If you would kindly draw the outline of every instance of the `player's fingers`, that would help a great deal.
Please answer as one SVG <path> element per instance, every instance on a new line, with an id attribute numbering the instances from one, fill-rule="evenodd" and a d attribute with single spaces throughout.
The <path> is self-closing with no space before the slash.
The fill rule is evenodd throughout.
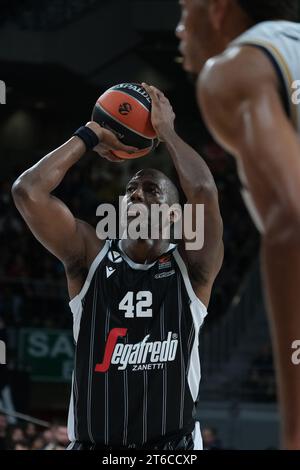
<path id="1" fill-rule="evenodd" d="M 151 91 L 150 88 L 149 84 L 148 84 L 144 82 L 142 82 L 143 89 L 144 87 L 146 91 L 150 94 Z"/>
<path id="2" fill-rule="evenodd" d="M 124 163 L 125 161 L 125 160 L 120 158 L 113 154 L 114 153 L 109 152 L 105 158 L 110 161 L 116 163 Z"/>
<path id="3" fill-rule="evenodd" d="M 151 97 L 152 101 L 157 102 L 159 101 L 159 98 L 157 94 L 156 95 L 154 88 L 149 85 L 145 83 L 142 83 L 142 85 Z"/>
<path id="4" fill-rule="evenodd" d="M 100 143 L 101 146 L 105 146 L 109 150 L 119 150 L 132 154 L 139 150 L 139 149 L 133 146 L 130 146 L 123 144 L 113 132 L 104 128 L 102 128 L 102 140 Z"/>
<path id="5" fill-rule="evenodd" d="M 115 150 L 120 150 L 130 154 L 133 154 L 139 150 L 138 148 L 131 146 L 126 145 L 117 140 L 116 143 L 111 146 L 112 149 Z"/>
<path id="6" fill-rule="evenodd" d="M 121 159 L 115 155 L 110 151 L 109 150 L 101 149 L 101 150 L 96 152 L 102 157 L 109 161 L 114 162 L 122 163 L 126 160 Z"/>
<path id="7" fill-rule="evenodd" d="M 118 157 L 110 151 L 108 150 L 106 153 L 106 158 L 110 161 L 114 162 L 123 163 L 125 160 Z"/>
<path id="8" fill-rule="evenodd" d="M 139 149 L 135 147 L 126 145 L 121 142 L 115 135 L 110 142 L 109 147 L 109 149 L 123 151 L 127 153 L 132 154 L 138 151 Z"/>
<path id="9" fill-rule="evenodd" d="M 124 163 L 125 161 L 125 159 L 122 159 L 117 157 L 113 155 L 111 155 L 111 156 L 107 158 L 110 161 L 116 163 Z"/>
<path id="10" fill-rule="evenodd" d="M 164 94 L 164 93 L 154 86 L 149 87 L 151 88 L 156 95 L 161 100 L 166 100 L 166 98 Z"/>

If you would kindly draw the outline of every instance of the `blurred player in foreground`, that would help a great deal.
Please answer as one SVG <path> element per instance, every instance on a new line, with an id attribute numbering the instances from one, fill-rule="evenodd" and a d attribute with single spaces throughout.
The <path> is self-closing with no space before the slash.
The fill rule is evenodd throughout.
<path id="1" fill-rule="evenodd" d="M 262 235 L 261 256 L 277 372 L 283 425 L 284 446 L 289 449 L 300 449 L 300 367 L 292 363 L 292 344 L 300 338 L 300 163 L 300 146 L 299 142 L 300 122 L 300 24 L 296 23 L 298 2 L 293 0 L 181 0 L 182 16 L 176 30 L 180 43 L 184 69 L 196 75 L 200 73 L 197 84 L 198 102 L 208 127 L 218 142 L 236 158 L 243 189 L 242 194 L 253 219 Z"/>

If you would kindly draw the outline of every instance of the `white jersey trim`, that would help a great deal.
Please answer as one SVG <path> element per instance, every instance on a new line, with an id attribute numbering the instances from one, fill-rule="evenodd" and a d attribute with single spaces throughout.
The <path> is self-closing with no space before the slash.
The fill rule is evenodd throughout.
<path id="1" fill-rule="evenodd" d="M 192 435 L 194 443 L 194 447 L 193 450 L 203 450 L 203 442 L 201 433 L 200 424 L 197 420 L 195 423 L 195 427 L 193 432 Z"/>
<path id="2" fill-rule="evenodd" d="M 74 381 L 74 373 L 73 371 L 72 378 L 71 395 L 69 407 L 68 418 L 67 430 L 68 432 L 68 437 L 71 442 L 76 440 L 75 435 L 74 407 L 73 393 Z"/>
<path id="3" fill-rule="evenodd" d="M 155 265 L 156 261 L 150 264 L 146 264 L 136 263 L 128 257 L 123 249 L 121 244 L 121 240 L 119 240 L 118 247 L 121 253 L 122 257 L 132 269 L 139 270 L 144 270 L 144 271 L 148 270 L 153 266 Z"/>
<path id="4" fill-rule="evenodd" d="M 118 244 L 118 247 L 121 252 L 122 256 L 122 257 L 132 269 L 139 270 L 147 271 L 148 270 L 153 266 L 156 264 L 157 260 L 150 264 L 143 264 L 137 263 L 130 259 L 126 254 L 122 248 L 121 239 Z M 165 255 L 166 254 L 176 246 L 177 245 L 171 244 L 170 244 L 167 251 L 163 254 Z"/>
<path id="5" fill-rule="evenodd" d="M 201 325 L 202 325 L 207 314 L 207 308 L 196 295 L 191 284 L 186 266 L 178 250 L 175 250 L 173 254 L 181 272 L 185 285 L 186 289 L 191 301 L 190 308 L 193 320 L 195 331 L 194 342 L 192 347 L 189 368 L 187 377 L 190 391 L 194 402 L 197 401 L 201 376 L 201 370 L 199 352 L 199 333 Z"/>
<path id="6" fill-rule="evenodd" d="M 300 107 L 298 103 L 294 103 L 291 97 L 293 86 L 293 82 L 299 78 L 299 66 L 300 50 L 299 46 L 300 36 L 300 23 L 281 20 L 272 21 L 268 20 L 257 24 L 252 27 L 233 40 L 230 44 L 228 48 L 238 46 L 249 45 L 260 47 L 269 53 L 279 70 L 285 85 L 290 113 L 290 118 L 295 129 L 299 134 L 300 128 Z"/>
<path id="7" fill-rule="evenodd" d="M 187 377 L 190 391 L 194 402 L 194 404 L 197 400 L 198 396 L 201 377 L 201 369 L 199 353 L 199 334 L 200 328 L 204 320 L 201 310 L 199 307 L 199 303 L 192 302 L 190 306 L 191 313 L 193 318 L 194 326 L 195 326 L 194 341 L 191 352 L 188 373 Z"/>
<path id="8" fill-rule="evenodd" d="M 200 305 L 203 312 L 202 311 L 203 321 L 207 314 L 207 309 L 203 302 L 202 302 L 196 294 L 192 286 L 188 273 L 186 265 L 177 249 L 176 249 L 173 254 L 174 258 L 176 261 L 181 272 L 187 292 L 192 303 L 193 302 L 197 301 Z"/>

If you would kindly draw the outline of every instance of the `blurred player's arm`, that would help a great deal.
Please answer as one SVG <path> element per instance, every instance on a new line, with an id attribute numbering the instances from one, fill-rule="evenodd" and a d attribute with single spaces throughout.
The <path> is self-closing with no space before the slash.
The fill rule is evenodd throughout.
<path id="1" fill-rule="evenodd" d="M 246 47 L 241 49 L 236 49 L 208 63 L 199 79 L 198 86 L 198 96 L 204 116 L 210 129 L 219 143 L 243 163 L 249 189 L 264 226 L 262 237 L 262 258 L 265 284 L 268 298 L 271 326 L 283 416 L 284 446 L 291 449 L 300 448 L 300 368 L 291 363 L 292 341 L 300 339 L 300 298 L 299 294 L 300 274 L 300 148 L 299 139 L 283 108 L 276 74 L 267 57 L 255 48 Z"/>
<path id="2" fill-rule="evenodd" d="M 201 156 L 177 135 L 174 129 L 174 123 L 175 115 L 167 98 L 156 88 L 147 88 L 152 98 L 152 122 L 159 136 L 165 143 L 179 176 L 181 186 L 185 194 L 187 201 L 192 207 L 192 218 L 193 230 L 195 230 L 196 204 L 204 204 L 204 246 L 200 249 L 186 249 L 187 242 L 178 247 L 187 266 L 195 292 L 204 303 L 208 306 L 213 283 L 222 266 L 224 251 L 222 236 L 223 236 L 223 224 L 219 209 L 218 194 L 214 179 L 207 165 Z"/>
<path id="3" fill-rule="evenodd" d="M 83 141 L 77 137 L 72 137 L 69 141 L 46 156 L 20 176 L 13 185 L 12 193 L 15 204 L 35 237 L 53 254 L 64 263 L 67 273 L 73 278 L 73 270 L 79 273 L 90 265 L 89 253 L 93 251 L 95 244 L 99 247 L 100 241 L 97 237 L 94 229 L 86 223 L 76 219 L 66 205 L 61 200 L 50 194 L 57 188 L 70 168 L 83 157 L 86 152 L 86 147 Z M 103 129 L 97 123 L 87 123 L 89 127 L 97 134 L 101 142 L 94 150 L 106 158 L 116 160 L 110 153 L 110 149 L 119 148 L 128 151 L 128 147 L 123 146 L 112 133 Z M 73 188 L 75 193 L 78 188 Z"/>

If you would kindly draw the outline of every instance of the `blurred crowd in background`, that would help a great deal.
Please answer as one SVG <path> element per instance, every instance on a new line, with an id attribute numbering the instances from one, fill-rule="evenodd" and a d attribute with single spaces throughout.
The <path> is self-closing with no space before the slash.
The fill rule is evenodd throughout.
<path id="1" fill-rule="evenodd" d="M 9 424 L 8 420 L 6 415 L 0 413 L 0 450 L 65 450 L 69 442 L 65 422 L 61 421 L 53 421 L 53 423 L 46 428 L 39 427 L 34 424 L 29 422 L 23 425 L 19 424 L 13 425 Z"/>
<path id="2" fill-rule="evenodd" d="M 253 360 L 247 374 L 247 378 L 243 385 L 246 392 L 246 398 L 250 401 L 267 402 L 271 403 L 276 401 L 276 383 L 274 371 L 273 355 L 270 343 L 265 343 L 261 349 Z"/>
<path id="3" fill-rule="evenodd" d="M 39 427 L 32 423 L 28 423 L 24 425 L 9 425 L 6 415 L 0 413 L 0 450 L 65 450 L 69 443 L 66 425 L 61 421 L 53 421 L 53 423 L 46 428 Z M 202 430 L 204 450 L 218 450 L 222 449 L 222 443 L 218 436 L 216 428 L 208 427 Z"/>

